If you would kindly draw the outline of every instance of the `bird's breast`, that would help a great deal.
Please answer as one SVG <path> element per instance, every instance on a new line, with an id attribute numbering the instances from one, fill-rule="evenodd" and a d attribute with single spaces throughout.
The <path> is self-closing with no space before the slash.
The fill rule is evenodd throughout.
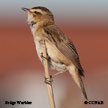
<path id="1" fill-rule="evenodd" d="M 47 52 L 48 56 L 50 59 L 49 63 L 49 67 L 52 69 L 55 69 L 59 71 L 66 71 L 66 67 L 69 62 L 67 58 L 63 55 L 62 55 L 58 49 L 51 43 L 49 41 L 45 41 Z M 39 42 L 43 39 L 39 36 L 35 36 L 34 40 L 36 47 L 37 54 L 39 58 L 41 61 L 42 63 L 41 53 L 43 53 L 42 46 L 43 45 Z"/>

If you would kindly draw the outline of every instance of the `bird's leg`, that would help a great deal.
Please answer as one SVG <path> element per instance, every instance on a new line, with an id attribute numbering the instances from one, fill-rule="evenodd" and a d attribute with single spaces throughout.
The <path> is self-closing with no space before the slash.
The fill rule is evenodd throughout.
<path id="1" fill-rule="evenodd" d="M 41 52 L 41 58 L 44 59 L 48 60 L 49 58 L 47 54 L 47 57 L 45 57 L 43 56 L 43 52 Z M 39 42 L 41 45 L 41 47 L 44 47 L 44 40 L 40 40 Z M 46 48 L 46 50 L 47 50 L 47 49 Z"/>
<path id="2" fill-rule="evenodd" d="M 49 76 L 52 78 L 54 78 L 59 75 L 65 72 L 68 72 L 66 71 L 60 71 L 52 75 Z"/>
<path id="3" fill-rule="evenodd" d="M 45 77 L 45 81 L 43 81 L 47 84 L 51 85 L 52 81 L 53 83 L 52 76 L 50 74 L 50 78 Z M 45 59 L 49 61 L 50 58 L 48 56 L 46 57 L 43 56 L 43 53 L 41 53 L 42 62 L 42 64 L 44 59 Z"/>
<path id="4" fill-rule="evenodd" d="M 46 56 L 48 57 L 44 57 L 42 52 L 41 54 L 42 62 L 43 64 L 43 60 L 46 59 L 48 61 L 50 61 L 50 57 Z"/>
<path id="5" fill-rule="evenodd" d="M 53 83 L 52 76 L 50 74 L 50 78 L 45 77 L 45 81 L 43 81 L 47 84 L 51 85 L 52 81 Z M 43 56 L 43 53 L 41 53 L 42 62 L 42 64 L 44 59 L 45 59 L 49 61 L 50 58 L 48 56 L 46 57 Z"/>
<path id="6" fill-rule="evenodd" d="M 50 84 L 54 81 L 52 79 L 61 74 L 65 72 L 62 71 L 61 71 L 59 72 L 58 72 L 52 75 L 50 75 L 50 79 L 49 79 L 45 77 L 45 83 L 48 84 Z M 64 71 L 66 72 L 68 71 Z"/>

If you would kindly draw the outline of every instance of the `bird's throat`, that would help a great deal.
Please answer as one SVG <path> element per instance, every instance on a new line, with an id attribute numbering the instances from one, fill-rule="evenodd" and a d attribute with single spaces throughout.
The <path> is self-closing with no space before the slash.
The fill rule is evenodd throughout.
<path id="1" fill-rule="evenodd" d="M 31 21 L 29 22 L 28 20 L 28 25 L 29 23 L 32 28 L 37 22 Z"/>

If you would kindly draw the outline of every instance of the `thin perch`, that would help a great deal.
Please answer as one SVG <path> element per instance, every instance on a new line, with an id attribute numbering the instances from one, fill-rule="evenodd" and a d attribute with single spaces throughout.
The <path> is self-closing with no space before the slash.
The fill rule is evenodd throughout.
<path id="1" fill-rule="evenodd" d="M 54 96 L 52 86 L 51 79 L 48 69 L 48 60 L 44 58 L 48 58 L 47 55 L 47 51 L 45 41 L 42 41 L 42 46 L 43 50 L 42 48 L 43 52 L 43 58 L 44 56 L 43 61 L 43 62 L 45 73 L 45 78 L 48 79 L 46 80 L 50 82 L 50 84 L 48 83 L 46 83 L 48 91 L 48 95 L 50 104 L 50 108 L 56 108 L 55 105 Z"/>

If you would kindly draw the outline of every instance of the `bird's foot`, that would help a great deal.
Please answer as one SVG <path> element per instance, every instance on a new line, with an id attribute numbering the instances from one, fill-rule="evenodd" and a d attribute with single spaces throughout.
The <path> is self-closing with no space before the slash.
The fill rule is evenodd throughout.
<path id="1" fill-rule="evenodd" d="M 51 85 L 53 81 L 52 79 L 52 75 L 50 75 L 50 78 L 46 78 L 45 76 L 45 83 Z"/>
<path id="2" fill-rule="evenodd" d="M 43 53 L 41 53 L 41 58 L 44 59 L 49 60 L 49 57 L 45 57 L 44 58 Z"/>

